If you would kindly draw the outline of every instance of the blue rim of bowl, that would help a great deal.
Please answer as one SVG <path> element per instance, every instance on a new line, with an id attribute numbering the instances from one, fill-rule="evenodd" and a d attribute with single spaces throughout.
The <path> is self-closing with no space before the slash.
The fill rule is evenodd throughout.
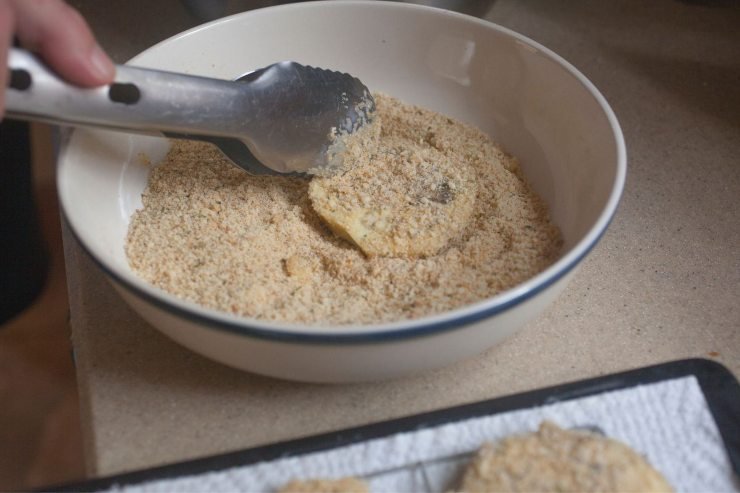
<path id="1" fill-rule="evenodd" d="M 603 236 L 614 217 L 624 188 L 627 161 L 624 137 L 615 114 L 604 97 L 588 78 L 561 56 L 532 39 L 500 25 L 471 16 L 433 7 L 376 0 L 353 0 L 342 2 L 325 0 L 269 7 L 241 13 L 204 24 L 178 34 L 150 48 L 187 35 L 208 26 L 260 11 L 309 7 L 313 4 L 352 4 L 356 5 L 381 4 L 401 8 L 435 11 L 490 26 L 538 50 L 557 62 L 581 83 L 604 111 L 615 138 L 617 160 L 614 184 L 602 212 L 586 235 L 566 255 L 536 276 L 493 298 L 434 316 L 379 325 L 392 325 L 398 328 L 363 330 L 363 326 L 347 326 L 347 332 L 322 331 L 321 325 L 284 324 L 290 328 L 278 330 L 256 327 L 262 321 L 233 316 L 233 321 L 228 313 L 201 307 L 179 299 L 152 286 L 146 286 L 159 295 L 148 292 L 109 267 L 86 246 L 67 215 L 62 199 L 62 213 L 70 230 L 80 246 L 99 268 L 121 288 L 162 310 L 195 323 L 202 327 L 273 342 L 334 345 L 381 343 L 419 338 L 459 329 L 503 312 L 531 298 L 550 287 L 569 273 L 587 256 Z M 59 154 L 61 159 L 71 139 L 67 139 Z M 517 290 L 522 291 L 517 294 L 505 296 Z M 470 311 L 464 314 L 454 315 L 459 311 Z M 560 264 L 566 257 L 570 257 L 566 263 Z M 174 303 L 165 297 L 176 299 Z"/>
<path id="2" fill-rule="evenodd" d="M 503 302 L 486 307 L 469 314 L 443 321 L 423 323 L 423 319 L 407 321 L 411 323 L 422 322 L 421 326 L 384 331 L 334 333 L 279 331 L 251 326 L 246 318 L 244 322 L 219 320 L 183 307 L 174 305 L 137 287 L 108 267 L 87 248 L 75 230 L 65 212 L 63 212 L 67 225 L 78 243 L 93 262 L 108 276 L 129 293 L 144 300 L 160 309 L 204 327 L 265 340 L 290 343 L 333 344 L 339 345 L 352 344 L 380 343 L 418 338 L 461 328 L 493 316 L 521 303 L 543 291 L 558 281 L 575 268 L 600 240 L 612 219 L 613 215 L 593 242 L 580 254 L 553 275 L 523 293 Z M 305 326 L 310 330 L 316 330 L 317 326 Z"/>

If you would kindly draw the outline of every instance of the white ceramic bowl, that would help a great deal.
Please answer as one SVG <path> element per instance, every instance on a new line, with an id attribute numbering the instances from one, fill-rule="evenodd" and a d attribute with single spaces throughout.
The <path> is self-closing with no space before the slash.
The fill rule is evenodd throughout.
<path id="1" fill-rule="evenodd" d="M 185 32 L 148 49 L 130 62 L 136 65 L 227 78 L 285 59 L 355 74 L 371 88 L 475 124 L 520 159 L 531 184 L 550 206 L 552 217 L 562 231 L 565 240 L 562 258 L 541 274 L 493 298 L 449 312 L 417 320 L 374 325 L 309 327 L 265 322 L 206 309 L 174 297 L 140 280 L 129 268 L 123 248 L 130 216 L 140 206 L 149 168 L 140 164 L 141 152 L 156 161 L 166 154 L 167 140 L 109 132 L 77 130 L 63 149 L 58 170 L 58 185 L 63 212 L 84 248 L 91 254 L 126 301 L 153 326 L 181 344 L 212 359 L 245 370 L 286 379 L 321 382 L 342 382 L 390 378 L 441 366 L 481 352 L 505 338 L 541 312 L 562 291 L 580 261 L 597 242 L 613 216 L 625 181 L 626 157 L 623 137 L 613 112 L 594 86 L 568 63 L 545 47 L 502 27 L 467 16 L 416 5 L 370 1 L 347 2 L 330 1 L 273 7 L 225 18 Z"/>

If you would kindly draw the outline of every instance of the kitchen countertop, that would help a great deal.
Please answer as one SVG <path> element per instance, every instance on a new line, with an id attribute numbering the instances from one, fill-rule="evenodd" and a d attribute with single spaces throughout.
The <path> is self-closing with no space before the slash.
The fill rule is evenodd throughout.
<path id="1" fill-rule="evenodd" d="M 621 0 L 612 2 L 529 0 L 496 0 L 491 9 L 488 2 L 455 2 L 480 11 L 488 19 L 522 33 L 558 52 L 591 79 L 611 104 L 624 130 L 629 163 L 625 194 L 611 226 L 558 301 L 538 319 L 499 346 L 447 368 L 396 381 L 347 385 L 309 385 L 275 380 L 233 370 L 192 353 L 161 335 L 127 307 L 66 229 L 64 235 L 72 327 L 89 474 L 104 475 L 319 433 L 681 358 L 700 357 L 716 360 L 740 376 L 740 87 L 740 8 L 730 0 Z M 201 22 L 174 0 L 160 2 L 72 0 L 89 20 L 101 43 L 119 63 L 154 43 Z M 224 3 L 232 11 L 270 2 L 229 1 Z"/>

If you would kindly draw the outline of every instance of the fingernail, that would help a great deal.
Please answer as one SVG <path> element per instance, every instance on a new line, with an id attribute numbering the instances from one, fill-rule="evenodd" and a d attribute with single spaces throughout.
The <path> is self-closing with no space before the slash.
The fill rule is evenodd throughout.
<path id="1" fill-rule="evenodd" d="M 114 77 L 115 73 L 115 68 L 113 63 L 104 51 L 97 45 L 95 45 L 90 55 L 91 66 L 96 76 L 102 79 L 108 80 Z"/>

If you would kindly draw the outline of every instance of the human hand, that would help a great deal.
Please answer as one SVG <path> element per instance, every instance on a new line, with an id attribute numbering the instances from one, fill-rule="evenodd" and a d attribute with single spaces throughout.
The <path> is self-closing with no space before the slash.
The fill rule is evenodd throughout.
<path id="1" fill-rule="evenodd" d="M 111 83 L 115 74 L 115 67 L 109 58 L 97 43 L 87 23 L 79 13 L 62 0 L 0 0 L 0 67 L 7 67 L 7 55 L 15 34 L 24 47 L 39 54 L 48 65 L 62 77 L 70 82 L 83 87 L 91 87 Z M 4 68 L 0 68 L 0 119 L 4 113 L 4 100 L 8 71 Z"/>

